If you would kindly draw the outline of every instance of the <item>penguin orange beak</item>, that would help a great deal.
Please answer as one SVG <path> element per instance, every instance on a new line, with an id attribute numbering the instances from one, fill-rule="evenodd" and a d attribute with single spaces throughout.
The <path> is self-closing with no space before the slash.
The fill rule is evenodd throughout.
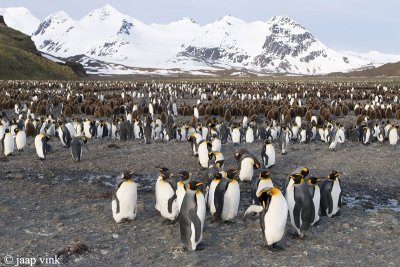
<path id="1" fill-rule="evenodd" d="M 196 184 L 197 187 L 203 185 L 205 183 L 202 182 L 200 182 Z"/>

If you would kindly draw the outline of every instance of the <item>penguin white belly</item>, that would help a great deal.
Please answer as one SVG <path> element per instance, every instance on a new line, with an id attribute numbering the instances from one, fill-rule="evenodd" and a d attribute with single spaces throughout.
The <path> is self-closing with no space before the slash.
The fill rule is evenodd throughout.
<path id="1" fill-rule="evenodd" d="M 339 199 L 341 191 L 341 189 L 338 181 L 335 180 L 333 184 L 331 193 L 332 199 L 332 213 L 328 214 L 329 217 L 331 217 L 337 213 L 340 209 L 338 205 L 339 203 Z"/>
<path id="2" fill-rule="evenodd" d="M 275 165 L 275 150 L 272 144 L 268 144 L 266 147 L 266 148 L 265 152 L 268 157 L 268 161 L 266 165 L 266 168 L 268 168 L 274 165 Z"/>
<path id="3" fill-rule="evenodd" d="M 25 147 L 26 143 L 26 133 L 22 130 L 18 132 L 16 136 L 16 145 L 18 150 L 22 150 Z"/>
<path id="4" fill-rule="evenodd" d="M 119 202 L 119 211 L 117 214 L 117 201 L 115 200 L 112 201 L 112 206 L 113 216 L 114 220 L 118 223 L 124 219 L 128 219 L 132 220 L 136 217 L 137 211 L 137 185 L 133 182 L 123 182 L 118 190 L 116 194 Z"/>
<path id="5" fill-rule="evenodd" d="M 102 126 L 98 126 L 97 129 L 97 138 L 102 138 L 103 132 L 103 127 Z"/>
<path id="6" fill-rule="evenodd" d="M 216 208 L 214 202 L 214 196 L 215 190 L 220 181 L 221 180 L 213 180 L 210 185 L 208 192 L 207 201 L 209 208 L 211 214 L 214 215 L 216 211 Z"/>
<path id="7" fill-rule="evenodd" d="M 240 133 L 239 129 L 233 129 L 232 134 L 232 142 L 235 143 L 240 143 Z"/>
<path id="8" fill-rule="evenodd" d="M 203 168 L 208 168 L 208 160 L 209 160 L 208 156 L 208 152 L 207 143 L 204 142 L 200 144 L 198 150 L 198 158 L 200 163 Z"/>
<path id="9" fill-rule="evenodd" d="M 203 126 L 201 134 L 203 139 L 207 139 L 208 133 L 208 128 L 204 127 Z"/>
<path id="10" fill-rule="evenodd" d="M 398 141 L 398 135 L 396 129 L 392 129 L 389 133 L 389 144 L 392 145 L 396 145 Z"/>
<path id="11" fill-rule="evenodd" d="M 344 143 L 345 141 L 345 135 L 343 130 L 341 129 L 340 128 L 337 132 L 338 140 L 339 143 Z"/>
<path id="12" fill-rule="evenodd" d="M 161 180 L 159 184 L 157 202 L 158 207 L 161 214 L 164 218 L 171 220 L 175 220 L 179 214 L 178 203 L 176 198 L 172 203 L 172 207 L 171 212 L 169 212 L 168 207 L 168 203 L 169 199 L 173 197 L 175 193 L 170 184 Z"/>
<path id="13" fill-rule="evenodd" d="M 265 229 L 264 234 L 268 245 L 271 245 L 281 240 L 285 232 L 285 228 L 287 219 L 288 210 L 288 206 L 284 197 L 280 193 L 280 196 L 272 197 L 268 210 L 265 215 L 264 219 L 265 225 Z"/>
<path id="14" fill-rule="evenodd" d="M 248 128 L 246 132 L 246 143 L 253 143 L 254 141 L 254 134 L 252 128 Z"/>
<path id="15" fill-rule="evenodd" d="M 140 130 L 139 126 L 135 125 L 134 128 L 134 135 L 135 139 L 139 139 L 140 137 Z"/>
<path id="16" fill-rule="evenodd" d="M 300 229 L 298 228 L 297 227 L 295 223 L 293 213 L 295 205 L 294 192 L 294 184 L 292 180 L 289 183 L 288 187 L 286 189 L 286 199 L 289 212 L 289 213 L 291 224 L 297 231 L 300 235 Z"/>
<path id="17" fill-rule="evenodd" d="M 11 134 L 6 134 L 4 138 L 4 152 L 5 156 L 7 156 L 13 153 L 14 149 L 14 139 Z"/>
<path id="18" fill-rule="evenodd" d="M 312 223 L 313 226 L 316 222 L 318 222 L 320 218 L 319 214 L 320 204 L 320 190 L 319 186 L 315 186 L 314 184 L 314 194 L 313 201 L 315 214 L 314 215 L 314 221 Z"/>
<path id="19" fill-rule="evenodd" d="M 223 209 L 221 215 L 222 220 L 224 221 L 228 221 L 233 219 L 237 216 L 240 200 L 240 190 L 238 182 L 236 180 L 232 180 L 234 181 L 230 182 L 228 187 L 224 195 L 224 202 Z"/>
<path id="20" fill-rule="evenodd" d="M 42 139 L 42 135 L 37 135 L 35 138 L 35 146 L 37 154 L 39 157 L 40 158 L 45 158 L 44 153 L 42 140 L 40 139 Z"/>
<path id="21" fill-rule="evenodd" d="M 218 139 L 214 139 L 212 142 L 212 151 L 216 152 L 220 152 L 221 150 L 221 141 Z"/>
<path id="22" fill-rule="evenodd" d="M 197 206 L 197 211 L 196 213 L 201 223 L 200 236 L 198 241 L 196 243 L 195 239 L 195 235 L 196 235 L 195 231 L 195 227 L 193 223 L 191 223 L 191 236 L 190 238 L 192 246 L 192 250 L 196 250 L 197 246 L 202 240 L 202 232 L 203 230 L 205 217 L 206 213 L 206 209 L 204 195 L 200 192 L 196 192 Z"/>
<path id="23" fill-rule="evenodd" d="M 176 194 L 177 196 L 178 208 L 179 212 L 181 207 L 186 191 L 187 190 L 185 190 L 183 182 L 179 182 L 177 186 Z"/>
<path id="24" fill-rule="evenodd" d="M 240 171 L 239 172 L 239 177 L 241 181 L 247 180 L 251 182 L 254 172 L 252 161 L 252 159 L 250 158 L 246 158 L 241 161 Z"/>
<path id="25" fill-rule="evenodd" d="M 64 134 L 61 128 L 58 128 L 58 135 L 63 146 L 66 146 L 66 143 L 65 143 L 63 138 Z"/>
<path id="26" fill-rule="evenodd" d="M 91 138 L 92 137 L 90 131 L 90 124 L 85 123 L 84 126 L 84 134 L 87 138 Z"/>

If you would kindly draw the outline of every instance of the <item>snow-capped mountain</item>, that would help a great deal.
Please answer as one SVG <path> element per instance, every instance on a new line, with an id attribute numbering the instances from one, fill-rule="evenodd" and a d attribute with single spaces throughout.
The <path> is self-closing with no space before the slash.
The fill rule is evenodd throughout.
<path id="1" fill-rule="evenodd" d="M 173 70 L 173 72 L 202 71 L 207 72 L 225 69 L 262 73 L 319 74 L 339 71 L 343 72 L 371 67 L 396 58 L 396 56 L 375 55 L 375 58 L 351 52 L 337 52 L 322 43 L 297 22 L 286 16 L 276 16 L 267 21 L 247 22 L 231 16 L 225 16 L 214 22 L 201 26 L 189 18 L 184 18 L 168 24 L 146 24 L 128 15 L 122 13 L 108 4 L 103 7 L 95 10 L 78 20 L 74 20 L 62 11 L 49 15 L 32 32 L 32 38 L 41 52 L 64 59 L 77 59 L 93 72 L 97 65 L 101 65 L 101 71 L 110 74 L 115 68 L 115 73 L 134 73 L 139 69 Z"/>
<path id="2" fill-rule="evenodd" d="M 0 15 L 3 16 L 5 21 L 8 26 L 12 28 L 20 31 L 28 35 L 32 35 L 32 34 L 37 28 L 40 22 L 40 20 L 35 17 L 29 10 L 23 7 L 12 7 L 10 8 L 0 8 Z"/>

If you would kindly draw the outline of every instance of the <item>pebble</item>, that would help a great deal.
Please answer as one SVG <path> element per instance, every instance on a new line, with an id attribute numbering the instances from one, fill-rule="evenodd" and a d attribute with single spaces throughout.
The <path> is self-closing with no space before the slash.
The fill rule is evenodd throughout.
<path id="1" fill-rule="evenodd" d="M 119 235 L 118 234 L 114 234 L 112 235 L 114 239 L 118 239 L 119 237 Z"/>

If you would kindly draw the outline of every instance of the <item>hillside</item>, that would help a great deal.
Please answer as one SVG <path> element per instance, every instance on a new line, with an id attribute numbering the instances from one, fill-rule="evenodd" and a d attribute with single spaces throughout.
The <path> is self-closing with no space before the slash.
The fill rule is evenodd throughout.
<path id="1" fill-rule="evenodd" d="M 379 67 L 369 69 L 360 71 L 356 71 L 347 73 L 338 72 L 329 74 L 328 76 L 350 77 L 400 77 L 400 61 L 396 63 L 388 63 L 383 65 Z"/>
<path id="2" fill-rule="evenodd" d="M 55 63 L 41 56 L 41 53 L 36 49 L 35 45 L 29 36 L 22 33 L 9 27 L 5 24 L 2 16 L 0 16 L 0 79 L 74 79 L 79 78 L 72 68 Z"/>

